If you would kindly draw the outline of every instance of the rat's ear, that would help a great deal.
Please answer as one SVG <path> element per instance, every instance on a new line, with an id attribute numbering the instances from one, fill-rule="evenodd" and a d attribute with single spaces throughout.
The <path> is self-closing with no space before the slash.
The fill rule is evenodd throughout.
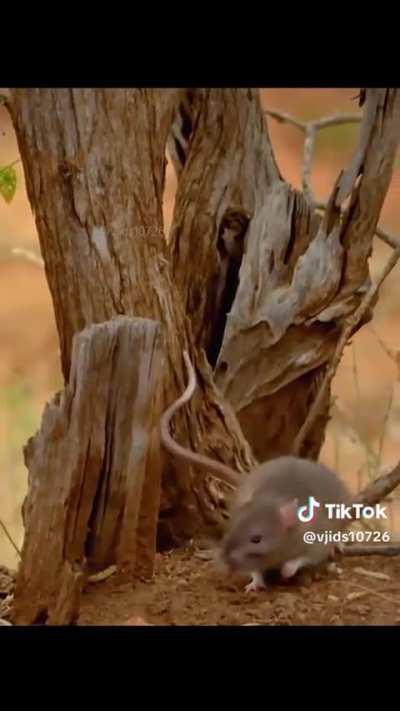
<path id="1" fill-rule="evenodd" d="M 279 507 L 279 514 L 284 528 L 289 529 L 295 526 L 298 522 L 297 512 L 298 506 L 298 499 L 294 499 L 287 502 L 283 504 Z"/>

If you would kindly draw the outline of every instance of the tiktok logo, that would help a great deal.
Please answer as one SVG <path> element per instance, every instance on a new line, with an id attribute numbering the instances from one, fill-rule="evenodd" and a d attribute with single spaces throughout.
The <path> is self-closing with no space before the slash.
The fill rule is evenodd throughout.
<path id="1" fill-rule="evenodd" d="M 300 521 L 305 522 L 310 522 L 314 517 L 314 512 L 316 508 L 320 507 L 320 505 L 314 497 L 310 496 L 308 500 L 308 504 L 304 506 L 298 508 L 297 514 Z"/>

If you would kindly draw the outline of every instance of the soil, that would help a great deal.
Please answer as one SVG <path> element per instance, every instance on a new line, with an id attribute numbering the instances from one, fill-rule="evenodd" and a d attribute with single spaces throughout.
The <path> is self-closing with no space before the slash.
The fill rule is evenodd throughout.
<path id="1" fill-rule="evenodd" d="M 190 547 L 165 554 L 157 554 L 154 578 L 150 581 L 121 582 L 114 576 L 103 582 L 89 584 L 83 595 L 78 625 L 87 625 L 288 625 L 400 625 L 400 557 L 386 558 L 382 556 L 341 558 L 337 562 L 342 572 L 325 572 L 318 580 L 305 575 L 290 583 L 271 584 L 266 591 L 245 593 L 244 589 L 247 579 L 222 576 L 216 569 L 212 561 L 206 559 L 207 553 L 199 548 Z"/>

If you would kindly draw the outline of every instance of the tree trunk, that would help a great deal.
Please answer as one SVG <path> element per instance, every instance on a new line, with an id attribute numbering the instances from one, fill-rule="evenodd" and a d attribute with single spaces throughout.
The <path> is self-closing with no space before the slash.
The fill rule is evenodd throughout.
<path id="1" fill-rule="evenodd" d="M 182 443 L 220 459 L 240 470 L 246 470 L 255 462 L 230 406 L 223 401 L 213 383 L 211 372 L 202 356 L 193 350 L 190 326 L 183 309 L 179 293 L 171 273 L 163 230 L 162 204 L 165 166 L 165 145 L 179 91 L 134 90 L 30 89 L 12 91 L 10 107 L 24 167 L 29 199 L 34 212 L 60 340 L 62 367 L 65 380 L 69 377 L 73 336 L 87 326 L 109 320 L 121 314 L 149 318 L 162 323 L 166 350 L 166 366 L 162 384 L 161 406 L 162 410 L 184 390 L 186 375 L 183 370 L 182 351 L 186 348 L 195 364 L 199 382 L 198 394 L 174 423 L 174 434 Z M 206 525 L 219 526 L 223 518 L 211 489 L 184 467 L 163 456 L 164 473 L 160 518 L 160 546 L 194 535 Z"/>
<path id="2" fill-rule="evenodd" d="M 179 137 L 178 120 L 185 129 L 180 151 L 173 153 L 180 177 L 169 244 L 174 273 L 192 322 L 196 343 L 204 347 L 214 368 L 215 382 L 232 405 L 257 458 L 263 460 L 289 452 L 317 393 L 322 376 L 338 342 L 344 319 L 356 309 L 369 284 L 368 262 L 374 233 L 389 184 L 400 133 L 400 91 L 392 89 L 367 89 L 359 143 L 349 168 L 337 181 L 324 220 L 320 218 L 307 198 L 283 181 L 276 166 L 257 91 L 224 89 L 191 92 L 182 98 L 174 128 L 171 152 Z M 303 444 L 301 455 L 316 458 L 323 443 L 330 399 L 328 391 L 323 409 Z M 342 219 L 340 211 L 349 200 Z"/>
<path id="3" fill-rule="evenodd" d="M 153 434 L 160 416 L 158 391 L 162 355 L 159 325 L 149 320 L 121 318 L 89 327 L 74 337 L 69 384 L 46 406 L 40 431 L 29 441 L 25 449 L 25 461 L 29 471 L 29 491 L 24 506 L 25 538 L 16 586 L 13 619 L 20 624 L 69 624 L 78 617 L 80 596 L 87 572 L 105 568 L 116 561 L 120 571 L 134 572 L 138 563 L 142 571 L 145 559 L 148 575 L 153 572 L 158 512 L 152 502 L 159 502 L 161 486 L 161 466 L 155 466 L 159 445 Z M 145 541 L 141 535 L 141 521 L 145 517 L 147 526 Z"/>

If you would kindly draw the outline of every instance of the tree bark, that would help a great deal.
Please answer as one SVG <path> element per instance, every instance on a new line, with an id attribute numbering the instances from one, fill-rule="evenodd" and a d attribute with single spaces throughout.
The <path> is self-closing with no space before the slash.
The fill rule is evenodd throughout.
<path id="1" fill-rule="evenodd" d="M 367 89 L 358 148 L 348 169 L 337 181 L 323 222 L 307 198 L 283 181 L 276 166 L 257 92 L 246 90 L 201 90 L 186 109 L 186 148 L 178 188 L 170 245 L 175 277 L 180 286 L 191 319 L 196 341 L 205 347 L 214 369 L 215 381 L 234 409 L 257 458 L 263 460 L 289 452 L 304 421 L 341 333 L 343 320 L 356 309 L 369 284 L 368 262 L 373 236 L 390 180 L 400 133 L 399 109 L 400 95 L 396 89 Z M 330 394 L 328 390 L 321 413 L 302 446 L 301 455 L 316 458 L 322 445 L 329 413 Z M 341 219 L 341 209 L 347 199 L 349 203 Z"/>
<path id="2" fill-rule="evenodd" d="M 131 574 L 146 561 L 147 573 L 151 575 L 154 561 L 158 511 L 153 502 L 159 502 L 161 485 L 161 466 L 156 467 L 154 457 L 159 446 L 152 435 L 160 417 L 158 390 L 162 357 L 160 325 L 148 320 L 120 317 L 109 322 L 89 327 L 74 337 L 69 384 L 46 406 L 40 430 L 25 447 L 25 460 L 29 473 L 29 490 L 23 508 L 25 532 L 22 560 L 18 572 L 13 609 L 13 620 L 19 624 L 68 624 L 75 621 L 79 612 L 80 594 L 88 573 L 116 562 L 119 570 Z M 143 518 L 147 527 L 145 540 L 141 534 Z"/>
<path id="3" fill-rule="evenodd" d="M 194 351 L 188 322 L 170 269 L 163 229 L 162 205 L 165 164 L 165 145 L 179 91 L 133 90 L 30 89 L 13 91 L 10 106 L 24 168 L 29 199 L 35 216 L 60 339 L 62 365 L 65 381 L 69 376 L 73 335 L 90 324 L 103 322 L 122 314 L 149 318 L 163 323 L 166 351 L 165 375 L 161 386 L 161 408 L 166 407 L 186 386 L 181 352 L 187 348 L 198 373 L 199 392 L 174 424 L 175 435 L 182 443 L 218 458 L 239 469 L 246 470 L 255 462 L 230 406 L 223 401 L 213 383 L 211 372 L 201 355 Z M 184 539 L 208 523 L 220 525 L 222 515 L 208 488 L 185 467 L 163 456 L 164 474 L 160 518 L 160 545 Z"/>

